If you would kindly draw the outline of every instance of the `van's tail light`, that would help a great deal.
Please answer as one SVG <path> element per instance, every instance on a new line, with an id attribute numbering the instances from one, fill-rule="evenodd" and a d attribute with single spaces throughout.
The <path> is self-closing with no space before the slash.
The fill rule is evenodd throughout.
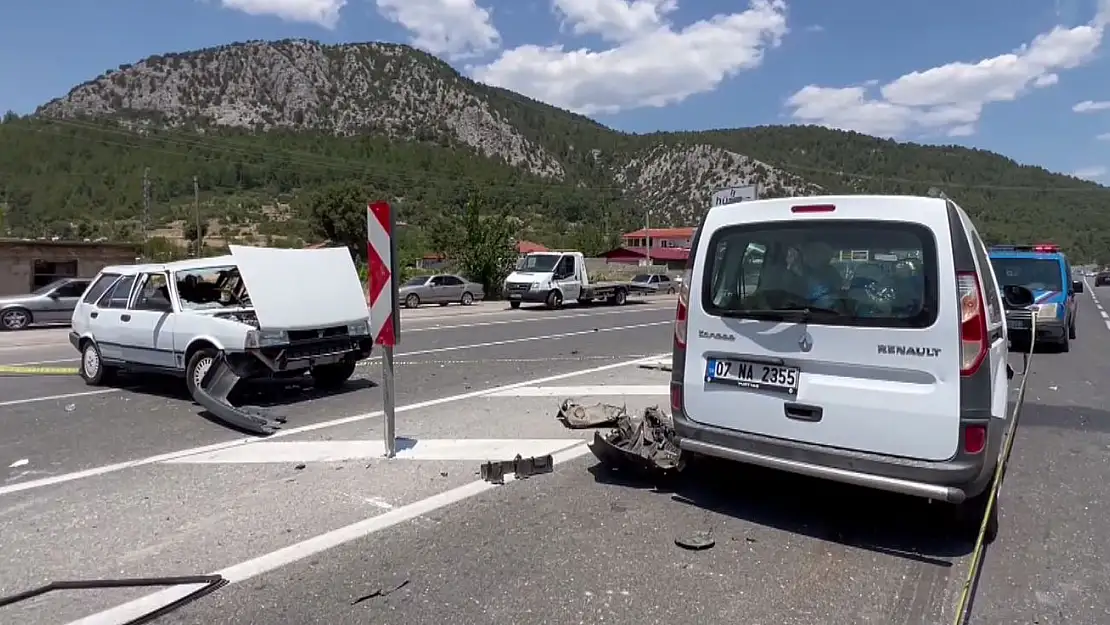
<path id="1" fill-rule="evenodd" d="M 681 349 L 685 349 L 687 342 L 687 330 L 688 308 L 690 287 L 689 285 L 692 273 L 691 269 L 687 269 L 684 273 L 681 286 L 680 286 L 674 326 L 674 343 L 676 348 Z"/>
<path id="2" fill-rule="evenodd" d="M 987 355 L 989 347 L 987 333 L 985 307 L 978 277 L 975 272 L 958 272 L 957 277 L 958 281 L 960 312 L 961 368 L 961 375 L 967 376 L 973 374 L 977 371 Z"/>
<path id="3" fill-rule="evenodd" d="M 982 425 L 968 425 L 964 431 L 964 451 L 966 454 L 973 455 L 981 453 L 986 448 L 986 427 Z"/>

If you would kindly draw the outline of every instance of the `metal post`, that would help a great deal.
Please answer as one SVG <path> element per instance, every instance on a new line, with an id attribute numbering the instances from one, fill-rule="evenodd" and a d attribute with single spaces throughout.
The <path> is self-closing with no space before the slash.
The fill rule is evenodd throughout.
<path id="1" fill-rule="evenodd" d="M 196 257 L 199 258 L 202 256 L 202 248 L 203 236 L 201 228 L 201 224 L 199 208 L 199 189 L 198 178 L 195 174 L 193 177 L 194 195 L 194 207 L 196 226 Z"/>
<path id="2" fill-rule="evenodd" d="M 646 260 L 648 268 L 652 265 L 651 250 L 650 221 L 650 208 L 645 213 L 645 221 L 646 251 Z"/>
<path id="3" fill-rule="evenodd" d="M 385 454 L 386 458 L 393 458 L 396 454 L 396 438 L 394 366 L 393 357 L 395 349 L 391 346 L 384 346 L 382 363 L 383 375 L 384 430 Z"/>
<path id="4" fill-rule="evenodd" d="M 143 255 L 145 258 L 147 251 L 146 247 L 147 239 L 147 222 L 150 210 L 150 183 L 149 179 L 150 167 L 144 168 L 143 183 L 143 199 L 144 203 L 140 226 L 141 230 L 141 239 L 143 243 Z"/>

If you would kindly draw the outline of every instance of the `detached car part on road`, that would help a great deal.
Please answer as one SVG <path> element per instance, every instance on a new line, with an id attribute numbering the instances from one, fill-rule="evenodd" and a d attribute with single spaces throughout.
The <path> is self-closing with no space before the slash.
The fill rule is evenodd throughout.
<path id="1" fill-rule="evenodd" d="M 119 370 L 165 373 L 183 376 L 191 396 L 214 415 L 238 427 L 261 433 L 273 432 L 283 420 L 271 417 L 260 409 L 233 407 L 227 398 L 241 379 L 297 377 L 309 372 L 318 388 L 337 389 L 353 375 L 357 362 L 369 356 L 372 348 L 366 300 L 354 265 L 346 248 L 298 250 L 230 246 L 231 255 L 161 264 L 118 266 L 103 269 L 86 291 L 73 314 L 70 341 L 81 353 L 80 375 L 91 385 L 106 383 Z"/>
<path id="2" fill-rule="evenodd" d="M 989 540 L 998 532 L 997 508 L 989 492 L 1008 423 L 1007 406 L 1010 370 L 1003 299 L 986 248 L 967 214 L 948 198 L 899 196 L 836 196 L 761 200 L 710 208 L 695 236 L 676 312 L 671 398 L 675 435 L 683 453 L 701 454 L 953 504 L 971 532 L 987 514 Z M 1006 289 L 1012 307 L 1028 306 L 1034 300 L 1027 288 Z"/>

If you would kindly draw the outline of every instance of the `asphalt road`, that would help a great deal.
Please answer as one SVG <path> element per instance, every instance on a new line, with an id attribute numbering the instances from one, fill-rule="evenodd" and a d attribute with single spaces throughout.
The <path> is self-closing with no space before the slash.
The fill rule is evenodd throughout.
<path id="1" fill-rule="evenodd" d="M 234 583 L 154 621 L 161 624 L 226 623 L 577 623 L 918 624 L 948 623 L 967 572 L 970 544 L 945 531 L 943 511 L 922 502 L 716 462 L 663 487 L 610 474 L 575 443 L 590 433 L 565 431 L 551 416 L 564 394 L 625 403 L 632 409 L 666 401 L 666 375 L 620 362 L 669 350 L 671 306 L 636 308 L 520 314 L 537 320 L 410 335 L 400 352 L 459 348 L 401 357 L 414 363 L 399 369 L 399 432 L 411 445 L 409 459 L 379 460 L 341 447 L 377 434 L 381 422 L 364 413 L 379 405 L 373 388 L 291 404 L 290 432 L 279 440 L 235 446 L 233 434 L 200 420 L 189 402 L 127 390 L 79 399 L 71 412 L 50 413 L 51 401 L 0 407 L 0 462 L 19 455 L 6 436 L 9 423 L 40 423 L 38 436 L 22 435 L 65 466 L 27 462 L 0 487 L 0 558 L 22 565 L 0 570 L 0 594 L 62 577 L 200 574 L 219 571 Z M 1110 422 L 1103 382 L 1110 373 L 1110 325 L 1089 295 L 1083 294 L 1077 340 L 1068 354 L 1040 353 L 1034 359 L 1015 455 L 1002 491 L 1002 536 L 988 551 L 970 622 L 978 624 L 1110 623 L 1110 572 L 1104 558 L 1110 520 L 1106 478 L 1110 473 Z M 475 480 L 476 464 L 494 452 L 447 455 L 420 446 L 443 440 L 508 438 L 522 451 L 547 446 L 559 463 L 554 473 L 498 487 Z M 150 589 L 64 595 L 0 611 L 0 622 L 63 623 L 146 596 Z M 699 553 L 678 549 L 673 540 L 708 531 L 716 545 Z M 151 460 L 146 455 L 211 443 L 208 448 Z M 103 467 L 118 458 L 141 460 L 132 466 Z M 53 427 L 71 427 L 66 437 L 50 437 Z M 81 466 L 92 470 L 51 484 Z M 1093 294 L 1110 305 L 1110 287 Z M 121 623 L 103 616 L 84 625 Z"/>
<path id="2" fill-rule="evenodd" d="M 665 345 L 665 327 L 673 317 L 673 300 L 655 299 L 626 305 L 621 308 L 599 307 L 553 311 L 538 309 L 505 310 L 503 305 L 488 304 L 489 312 L 475 314 L 455 307 L 420 310 L 402 328 L 402 338 L 395 352 L 397 401 L 398 405 L 580 368 L 586 363 L 601 363 L 661 352 Z M 89 388 L 77 375 L 13 376 L 0 377 L 0 459 L 28 459 L 39 475 L 63 473 L 216 442 L 237 436 L 221 423 L 205 420 L 199 407 L 188 398 L 180 379 L 142 376 L 121 380 L 118 389 Z M 253 404 L 273 407 L 287 419 L 290 428 L 381 409 L 381 391 L 370 389 L 381 380 L 380 356 L 372 356 L 344 391 L 324 396 L 301 384 L 262 384 Z M 63 347 L 54 342 L 20 351 L 0 352 L 11 362 L 55 360 L 41 357 L 68 350 L 71 359 L 64 364 L 76 364 L 75 353 L 62 332 Z"/>

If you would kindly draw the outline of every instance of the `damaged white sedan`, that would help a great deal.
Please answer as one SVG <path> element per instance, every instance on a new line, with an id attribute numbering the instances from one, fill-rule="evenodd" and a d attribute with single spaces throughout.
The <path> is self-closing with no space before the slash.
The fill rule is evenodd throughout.
<path id="1" fill-rule="evenodd" d="M 238 427 L 271 433 L 282 420 L 270 418 L 263 409 L 231 406 L 227 396 L 240 380 L 267 377 L 293 377 L 309 373 L 318 387 L 335 390 L 352 376 L 358 361 L 369 356 L 372 346 L 366 298 L 350 255 L 345 248 L 299 250 L 230 246 L 231 255 L 167 263 L 105 267 L 89 286 L 73 313 L 70 341 L 81 354 L 80 375 L 91 385 L 106 384 L 118 370 L 183 375 L 191 396 L 214 415 Z"/>

